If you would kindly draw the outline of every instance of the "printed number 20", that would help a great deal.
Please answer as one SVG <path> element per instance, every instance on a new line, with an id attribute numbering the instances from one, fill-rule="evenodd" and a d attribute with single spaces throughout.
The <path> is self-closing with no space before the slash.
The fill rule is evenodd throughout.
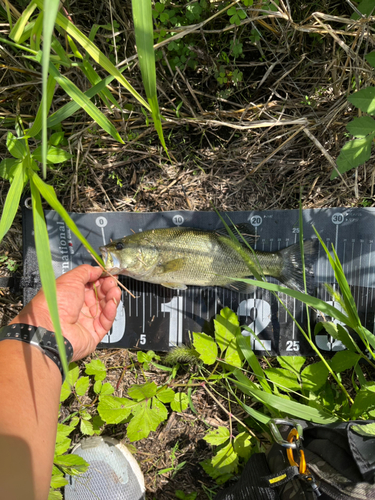
<path id="1" fill-rule="evenodd" d="M 299 351 L 300 347 L 300 342 L 298 341 L 291 341 L 291 340 L 286 342 L 286 351 Z"/>

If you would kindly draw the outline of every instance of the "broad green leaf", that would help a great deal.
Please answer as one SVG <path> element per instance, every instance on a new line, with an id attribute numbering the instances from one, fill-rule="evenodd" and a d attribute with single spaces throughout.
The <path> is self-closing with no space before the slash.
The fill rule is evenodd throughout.
<path id="1" fill-rule="evenodd" d="M 248 459 L 249 458 L 252 451 L 251 441 L 251 437 L 249 433 L 247 432 L 243 432 L 239 434 L 238 434 L 235 439 L 233 443 L 233 447 L 235 452 L 239 456 L 243 458 Z"/>
<path id="2" fill-rule="evenodd" d="M 161 121 L 161 117 L 157 98 L 156 81 L 155 56 L 153 46 L 154 41 L 153 32 L 152 6 L 150 0 L 132 0 L 133 17 L 137 51 L 139 60 L 139 65 L 141 70 L 142 78 L 153 119 L 161 144 L 168 155 L 167 148 L 165 143 Z"/>
<path id="3" fill-rule="evenodd" d="M 15 171 L 18 165 L 22 164 L 22 159 L 10 158 L 6 158 L 0 162 L 0 177 L 1 177 L 6 180 L 11 181 L 12 181 L 14 174 Z"/>
<path id="4" fill-rule="evenodd" d="M 169 403 L 174 400 L 175 392 L 170 388 L 165 387 L 161 390 L 158 390 L 156 396 L 161 402 L 165 403 Z"/>
<path id="5" fill-rule="evenodd" d="M 90 381 L 89 378 L 90 377 L 80 377 L 76 383 L 75 387 L 75 391 L 77 395 L 82 396 L 85 394 L 89 386 Z"/>
<path id="6" fill-rule="evenodd" d="M 369 52 L 371 53 L 366 54 L 365 58 L 368 63 L 374 68 L 375 68 L 375 51 Z"/>
<path id="7" fill-rule="evenodd" d="M 370 86 L 360 90 L 354 93 L 348 97 L 348 101 L 363 111 L 369 114 L 375 114 L 375 87 Z"/>
<path id="8" fill-rule="evenodd" d="M 128 82 L 121 74 L 121 73 L 99 49 L 96 45 L 89 40 L 79 29 L 58 11 L 56 19 L 56 23 L 60 26 L 82 46 L 98 64 L 102 66 L 105 70 L 116 78 L 138 101 L 143 106 L 150 111 L 150 108 L 148 104 Z M 43 0 L 34 0 L 40 10 L 44 10 L 44 5 Z"/>
<path id="9" fill-rule="evenodd" d="M 297 374 L 299 374 L 303 365 L 305 364 L 306 358 L 301 356 L 278 356 L 277 359 L 281 367 L 290 370 L 294 371 Z"/>
<path id="10" fill-rule="evenodd" d="M 148 437 L 149 433 L 156 430 L 160 422 L 159 414 L 152 409 L 151 409 L 149 405 L 150 401 L 146 401 L 137 404 L 137 411 L 129 423 L 127 429 L 127 437 L 133 442 Z"/>
<path id="11" fill-rule="evenodd" d="M 111 384 L 107 382 L 102 385 L 101 392 L 100 391 L 101 396 L 108 395 L 112 394 L 113 393 L 115 389 L 114 388 Z"/>
<path id="12" fill-rule="evenodd" d="M 114 126 L 109 120 L 76 85 L 64 76 L 60 74 L 53 64 L 50 64 L 50 72 L 53 76 L 55 80 L 72 99 L 89 114 L 94 121 L 104 130 L 116 140 L 121 143 L 125 144 Z"/>
<path id="13" fill-rule="evenodd" d="M 61 442 L 62 439 L 66 437 L 74 430 L 75 430 L 75 426 L 58 423 L 57 433 L 56 438 L 56 442 Z"/>
<path id="14" fill-rule="evenodd" d="M 23 189 L 24 177 L 24 168 L 22 162 L 14 168 L 13 176 L 13 180 L 10 186 L 3 208 L 0 223 L 0 243 L 8 231 L 12 224 L 18 209 Z"/>
<path id="15" fill-rule="evenodd" d="M 102 396 L 97 408 L 99 414 L 103 421 L 109 424 L 117 424 L 123 421 L 129 416 L 134 405 L 134 402 L 128 399 L 111 396 Z"/>
<path id="16" fill-rule="evenodd" d="M 350 429 L 360 435 L 367 437 L 371 436 L 375 436 L 375 423 L 371 423 L 369 424 L 362 424 L 364 425 L 359 424 L 351 425 Z"/>
<path id="17" fill-rule="evenodd" d="M 50 145 L 47 148 L 47 161 L 51 163 L 56 164 L 61 163 L 67 161 L 72 158 L 71 154 L 63 149 Z M 42 160 L 42 150 L 40 146 L 33 151 L 32 155 L 35 160 L 41 162 Z"/>
<path id="18" fill-rule="evenodd" d="M 57 300 L 55 276 L 52 264 L 52 258 L 50 248 L 48 232 L 39 191 L 33 181 L 31 176 L 30 181 L 35 240 L 36 251 L 41 282 L 54 328 L 55 336 L 64 372 L 66 375 L 68 372 L 68 367 L 64 342 L 61 329 Z M 29 168 L 29 173 L 32 172 Z"/>
<path id="19" fill-rule="evenodd" d="M 238 455 L 233 451 L 233 446 L 230 442 L 229 444 L 220 449 L 214 456 L 211 461 L 213 466 L 221 473 L 219 474 L 231 473 L 237 470 L 238 462 Z"/>
<path id="20" fill-rule="evenodd" d="M 10 132 L 8 132 L 7 136 L 6 145 L 8 150 L 13 157 L 17 159 L 21 159 L 25 157 L 27 155 L 28 151 L 25 143 L 25 139 L 21 139 L 16 137 Z"/>
<path id="21" fill-rule="evenodd" d="M 348 369 L 353 368 L 356 363 L 358 362 L 361 357 L 359 354 L 345 350 L 346 351 L 340 351 L 335 354 L 331 360 L 330 364 L 333 371 L 337 373 L 340 373 Z"/>
<path id="22" fill-rule="evenodd" d="M 80 430 L 83 435 L 88 435 L 92 436 L 94 433 L 93 425 L 91 421 L 82 419 L 80 425 Z"/>
<path id="23" fill-rule="evenodd" d="M 83 458 L 77 455 L 71 454 L 66 455 L 56 456 L 54 458 L 54 463 L 62 468 L 64 472 L 70 475 L 74 475 L 85 472 L 88 469 L 89 465 Z"/>
<path id="24" fill-rule="evenodd" d="M 240 330 L 239 327 L 239 323 L 237 315 L 227 307 L 224 307 L 220 312 L 214 319 L 215 333 L 215 339 L 222 353 L 226 350 L 230 342 L 235 339 L 236 335 Z"/>
<path id="25" fill-rule="evenodd" d="M 96 394 L 100 394 L 103 386 L 102 381 L 98 380 L 97 380 L 94 385 L 93 389 Z"/>
<path id="26" fill-rule="evenodd" d="M 69 364 L 69 369 L 65 382 L 71 384 L 69 385 L 74 385 L 76 382 L 79 376 L 79 366 L 75 363 L 74 362 Z"/>
<path id="27" fill-rule="evenodd" d="M 373 381 L 360 390 L 357 394 L 353 404 L 350 411 L 350 415 L 352 420 L 365 416 L 371 410 L 375 409 L 375 385 Z"/>
<path id="28" fill-rule="evenodd" d="M 316 392 L 326 383 L 329 371 L 325 364 L 321 361 L 309 365 L 302 371 L 301 376 L 303 389 L 306 391 L 311 391 Z"/>
<path id="29" fill-rule="evenodd" d="M 58 491 L 54 490 L 54 491 L 50 489 L 47 500 L 63 500 L 62 494 Z"/>
<path id="30" fill-rule="evenodd" d="M 175 394 L 174 399 L 170 404 L 171 407 L 173 411 L 179 412 L 183 412 L 189 406 L 189 402 L 188 397 L 185 393 L 181 392 Z"/>
<path id="31" fill-rule="evenodd" d="M 57 443 L 56 441 L 55 450 L 55 454 L 57 455 L 61 455 L 67 451 L 68 451 L 69 448 L 71 443 L 71 439 L 67 437 L 62 437 Z"/>
<path id="32" fill-rule="evenodd" d="M 193 343 L 194 347 L 199 354 L 199 357 L 205 364 L 210 365 L 216 362 L 218 352 L 217 345 L 213 338 L 203 333 L 197 332 L 193 332 Z"/>
<path id="33" fill-rule="evenodd" d="M 85 370 L 86 374 L 89 375 L 94 375 L 95 379 L 95 381 L 101 381 L 105 379 L 107 374 L 107 372 L 106 368 L 104 364 L 101 360 L 97 359 L 93 359 L 86 365 Z"/>
<path id="34" fill-rule="evenodd" d="M 374 4 L 374 0 L 361 0 L 357 7 L 360 12 L 366 16 L 374 15 L 373 14 L 375 6 Z M 350 18 L 355 20 L 360 19 L 360 17 L 355 11 Z"/>
<path id="35" fill-rule="evenodd" d="M 209 444 L 217 446 L 223 444 L 229 440 L 230 436 L 229 430 L 225 427 L 221 426 L 214 430 L 213 430 L 207 433 L 203 439 Z"/>
<path id="36" fill-rule="evenodd" d="M 63 477 L 56 476 L 52 476 L 50 486 L 53 488 L 61 488 L 68 484 L 69 483 L 68 480 Z"/>
<path id="37" fill-rule="evenodd" d="M 302 390 L 298 380 L 296 373 L 292 371 L 282 368 L 268 368 L 265 372 L 268 378 L 277 385 L 278 388 L 283 389 L 289 389 L 295 391 Z"/>
<path id="38" fill-rule="evenodd" d="M 155 382 L 152 382 L 148 383 L 136 385 L 131 386 L 128 390 L 128 395 L 132 398 L 139 401 L 144 399 L 153 397 L 156 394 L 157 390 L 157 386 Z"/>
<path id="39" fill-rule="evenodd" d="M 48 141 L 50 145 L 57 146 L 61 143 L 64 138 L 65 132 L 57 132 L 52 134 Z"/>
<path id="40" fill-rule="evenodd" d="M 60 216 L 64 221 L 69 228 L 81 242 L 100 263 L 102 263 L 102 259 L 95 250 L 82 235 L 76 225 L 70 217 L 68 213 L 58 200 L 55 193 L 53 187 L 47 184 L 34 172 L 29 170 L 29 174 L 37 187 L 44 198 L 49 204 Z"/>
<path id="41" fill-rule="evenodd" d="M 375 120 L 369 116 L 360 116 L 362 117 L 355 118 L 347 124 L 346 128 L 351 134 L 357 138 L 363 138 L 375 131 Z"/>
<path id="42" fill-rule="evenodd" d="M 241 368 L 242 364 L 243 357 L 242 353 L 240 349 L 237 345 L 234 338 L 230 343 L 227 348 L 224 359 L 225 359 L 225 362 L 232 366 L 236 367 Z"/>
<path id="43" fill-rule="evenodd" d="M 370 158 L 371 154 L 371 148 L 372 142 L 375 136 L 375 133 L 373 133 L 362 139 L 355 139 L 351 141 L 346 142 L 342 148 L 338 157 L 336 161 L 339 172 L 343 173 L 359 166 L 366 162 Z M 339 174 L 334 170 L 331 175 L 331 179 L 334 179 Z"/>
<path id="44" fill-rule="evenodd" d="M 160 423 L 167 419 L 168 417 L 168 411 L 164 404 L 162 402 L 155 398 L 153 398 L 152 401 L 152 410 L 158 415 Z"/>
<path id="45" fill-rule="evenodd" d="M 100 435 L 101 433 L 101 428 L 105 423 L 101 418 L 99 415 L 97 415 L 93 417 L 92 422 L 93 426 L 93 430 L 95 434 Z"/>
<path id="46" fill-rule="evenodd" d="M 218 484 L 222 484 L 224 483 L 231 478 L 232 478 L 233 474 L 232 473 L 222 474 L 220 470 L 220 469 L 217 468 L 213 466 L 211 459 L 207 459 L 199 463 L 199 465 L 201 465 L 204 470 L 211 478 L 215 479 Z"/>

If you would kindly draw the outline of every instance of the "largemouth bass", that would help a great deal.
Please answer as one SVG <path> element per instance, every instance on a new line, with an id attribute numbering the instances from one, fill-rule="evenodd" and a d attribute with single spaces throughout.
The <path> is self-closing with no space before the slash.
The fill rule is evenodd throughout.
<path id="1" fill-rule="evenodd" d="M 229 236 L 216 231 L 207 231 L 182 227 L 173 228 L 155 229 L 133 234 L 114 241 L 100 248 L 107 271 L 114 275 L 122 274 L 138 280 L 162 285 L 168 288 L 185 290 L 187 285 L 224 287 L 243 292 L 250 292 L 248 285 L 227 278 L 248 278 L 253 274 L 246 262 L 250 262 L 254 269 L 260 273 L 276 278 L 286 286 L 304 292 L 302 265 L 300 247 L 298 243 L 276 252 L 255 251 L 255 255 L 246 245 L 241 245 L 241 252 Z M 306 275 L 309 290 L 312 284 L 312 264 L 317 254 L 318 240 L 306 240 L 304 246 Z"/>

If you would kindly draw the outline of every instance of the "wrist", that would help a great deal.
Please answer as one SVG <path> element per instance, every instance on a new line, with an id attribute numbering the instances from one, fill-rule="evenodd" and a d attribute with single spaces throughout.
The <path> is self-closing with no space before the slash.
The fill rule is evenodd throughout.
<path id="1" fill-rule="evenodd" d="M 0 342 L 13 340 L 16 345 L 22 343 L 36 347 L 39 350 L 57 366 L 64 382 L 63 363 L 59 351 L 56 336 L 54 332 L 40 326 L 34 326 L 29 324 L 14 322 L 4 327 L 0 328 Z M 73 347 L 67 339 L 63 337 L 65 348 L 66 359 L 69 364 L 73 356 Z"/>

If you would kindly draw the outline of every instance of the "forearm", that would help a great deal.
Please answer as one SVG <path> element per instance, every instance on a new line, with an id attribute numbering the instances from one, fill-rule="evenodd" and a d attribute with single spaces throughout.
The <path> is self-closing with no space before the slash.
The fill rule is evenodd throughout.
<path id="1" fill-rule="evenodd" d="M 37 348 L 26 343 L 14 340 L 2 340 L 0 346 L 0 498 L 10 500 L 47 500 L 51 475 L 57 426 L 58 407 L 61 384 L 61 375 L 56 365 Z"/>

